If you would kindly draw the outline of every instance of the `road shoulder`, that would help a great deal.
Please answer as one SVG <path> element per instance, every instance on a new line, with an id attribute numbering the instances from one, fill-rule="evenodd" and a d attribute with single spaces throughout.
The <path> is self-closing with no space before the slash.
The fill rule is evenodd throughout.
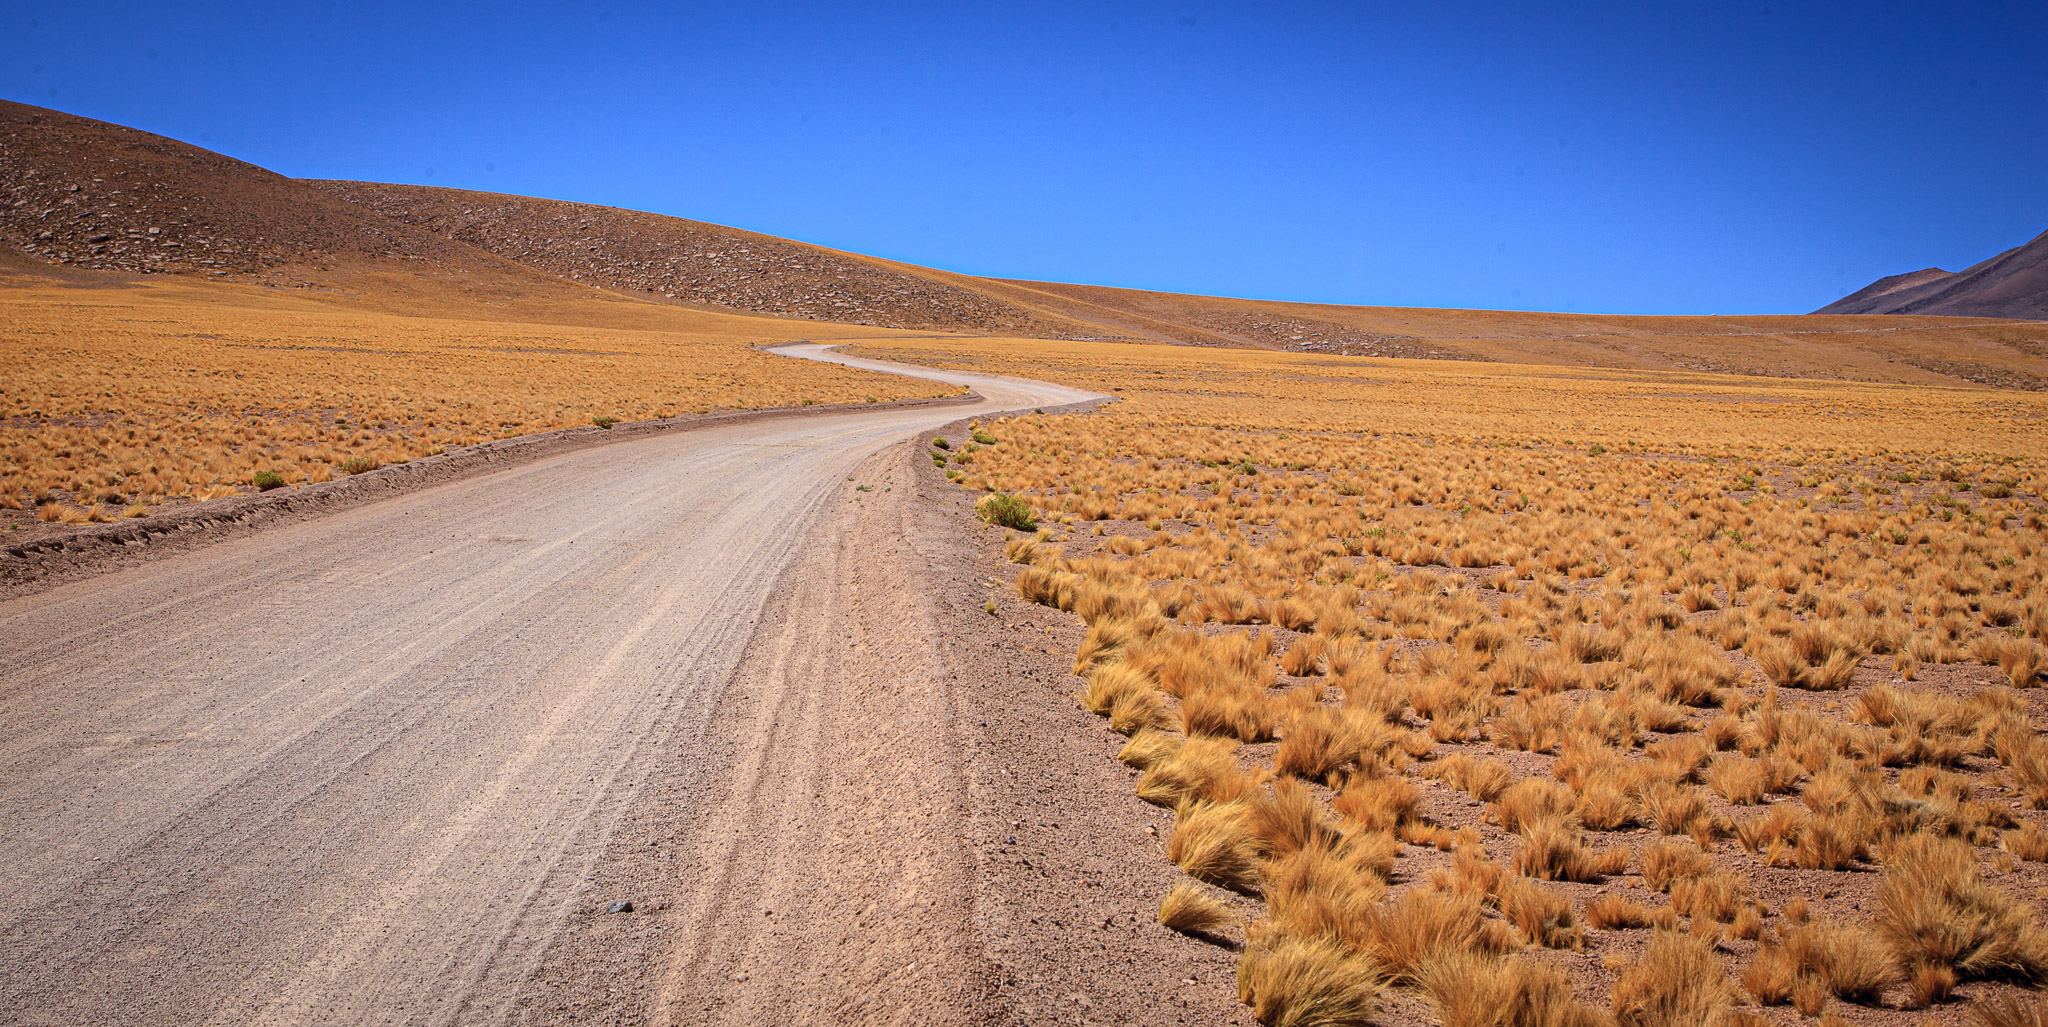
<path id="1" fill-rule="evenodd" d="M 522 1023 L 643 1023 L 1249 1023 L 1233 996 L 1231 953 L 1169 933 L 1156 923 L 1156 903 L 1177 877 L 1160 852 L 1170 817 L 1134 798 L 1130 773 L 1112 758 L 1121 740 L 1073 703 L 1069 656 L 1079 642 L 1079 623 L 1016 599 L 1001 557 L 1002 533 L 973 519 L 972 495 L 945 480 L 924 454 L 929 432 L 880 452 L 832 500 L 808 549 L 780 582 L 745 657 L 698 731 L 679 731 L 644 749 L 652 762 L 571 923 L 550 949 L 520 1006 Z M 634 913 L 604 913 L 616 901 L 634 901 Z"/>

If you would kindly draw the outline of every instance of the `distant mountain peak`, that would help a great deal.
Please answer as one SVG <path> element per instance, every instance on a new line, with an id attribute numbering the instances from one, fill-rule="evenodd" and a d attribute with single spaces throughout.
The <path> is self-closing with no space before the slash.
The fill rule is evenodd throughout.
<path id="1" fill-rule="evenodd" d="M 1817 310 L 1816 314 L 1907 314 L 2034 319 L 2048 319 L 2048 231 L 2028 243 L 2002 253 L 1958 273 L 1932 268 L 1886 277 Z"/>

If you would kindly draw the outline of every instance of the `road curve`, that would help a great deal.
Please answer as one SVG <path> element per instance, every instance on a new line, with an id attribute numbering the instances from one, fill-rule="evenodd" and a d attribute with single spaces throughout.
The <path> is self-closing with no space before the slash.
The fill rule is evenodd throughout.
<path id="1" fill-rule="evenodd" d="M 456 482 L 0 603 L 0 1022 L 13 1024 L 494 1023 L 512 1018 L 514 999 L 563 925 L 639 781 L 647 746 L 713 746 L 673 725 L 714 726 L 672 715 L 724 686 L 761 621 L 772 584 L 809 541 L 808 528 L 866 458 L 889 443 L 956 418 L 1099 398 L 1060 386 L 862 361 L 809 345 L 782 352 L 972 385 L 979 405 L 794 417 L 619 443 Z"/>

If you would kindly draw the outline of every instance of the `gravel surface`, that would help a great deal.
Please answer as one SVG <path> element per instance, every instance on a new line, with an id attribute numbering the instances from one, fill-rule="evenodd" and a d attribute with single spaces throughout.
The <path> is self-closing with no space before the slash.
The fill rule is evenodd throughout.
<path id="1" fill-rule="evenodd" d="M 1001 554 L 1003 533 L 973 519 L 972 495 L 944 481 L 919 444 L 885 449 L 854 476 L 872 489 L 837 501 L 820 522 L 820 538 L 778 583 L 763 624 L 710 718 L 724 725 L 711 752 L 651 748 L 645 789 L 594 870 L 593 896 L 547 952 L 519 1013 L 523 1023 L 1251 1024 L 1234 995 L 1232 952 L 1168 932 L 1155 921 L 1158 900 L 1180 876 L 1161 851 L 1170 816 L 1136 799 L 1130 773 L 1112 758 L 1123 742 L 1073 701 L 1072 652 L 1080 638 L 1076 622 L 1015 598 Z M 597 901 L 629 899 L 647 915 L 602 915 Z M 943 430 L 956 445 L 967 438 L 964 420 Z"/>
<path id="2" fill-rule="evenodd" d="M 0 1021 L 12 1023 L 413 1023 L 550 1019 L 629 995 L 635 1013 L 677 1022 L 1042 1019 L 1011 996 L 1038 988 L 984 953 L 990 929 L 1051 942 L 1068 934 L 995 912 L 986 780 L 1072 772 L 1043 766 L 990 769 L 958 726 L 959 669 L 932 598 L 913 620 L 923 579 L 885 517 L 913 486 L 862 468 L 875 451 L 961 415 L 955 407 L 774 420 L 628 442 L 544 460 L 281 527 L 2 603 L 0 610 Z M 974 385 L 991 411 L 1092 399 L 1058 387 L 949 375 Z M 1079 924 L 1065 881 L 1024 900 Z M 651 958 L 610 964 L 583 944 L 616 923 L 619 951 Z M 665 880 L 667 889 L 614 888 L 613 883 Z"/>

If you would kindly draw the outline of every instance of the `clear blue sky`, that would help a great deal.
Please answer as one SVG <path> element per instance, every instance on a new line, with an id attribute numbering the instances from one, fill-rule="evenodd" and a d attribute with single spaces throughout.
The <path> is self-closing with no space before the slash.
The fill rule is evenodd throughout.
<path id="1" fill-rule="evenodd" d="M 170 134 L 291 175 L 450 185 L 609 204 L 696 218 L 968 273 L 1312 301 L 1656 313 L 1802 312 L 1886 274 L 1937 264 L 1954 270 L 2048 230 L 2048 5 L 1737 2 L 1680 5 L 1137 3 L 899 5 L 734 3 L 404 4 L 8 3 L 0 14 L 0 96 Z"/>

